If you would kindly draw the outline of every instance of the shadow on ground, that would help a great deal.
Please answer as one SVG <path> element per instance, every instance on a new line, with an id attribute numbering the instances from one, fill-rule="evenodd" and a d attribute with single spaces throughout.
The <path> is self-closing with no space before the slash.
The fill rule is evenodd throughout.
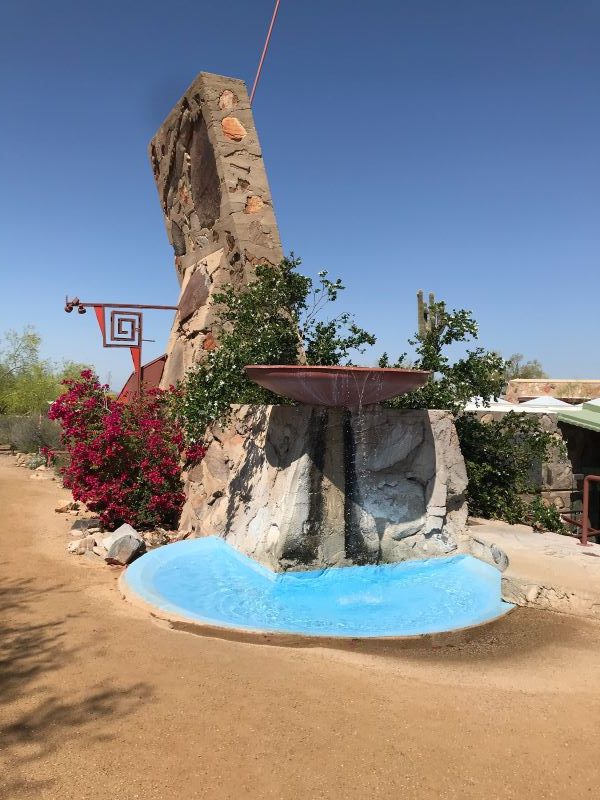
<path id="1" fill-rule="evenodd" d="M 168 625 L 175 630 L 228 641 L 266 646 L 297 648 L 323 648 L 400 660 L 430 663 L 508 662 L 513 663 L 521 657 L 527 657 L 559 642 L 564 647 L 596 648 L 600 626 L 597 622 L 542 610 L 516 608 L 508 615 L 494 622 L 467 630 L 395 640 L 339 639 L 299 636 L 282 636 L 205 626 L 182 622 L 172 622 Z"/>
<path id="2" fill-rule="evenodd" d="M 428 645 L 420 645 L 417 641 L 410 647 L 392 643 L 362 643 L 345 649 L 396 659 L 427 663 L 500 663 L 517 664 L 521 658 L 528 658 L 534 653 L 540 654 L 548 647 L 555 647 L 559 642 L 562 647 L 596 648 L 599 624 L 591 621 L 551 612 L 517 607 L 510 614 L 499 620 L 454 636 L 450 634 L 446 640 L 443 635 Z"/>
<path id="3" fill-rule="evenodd" d="M 37 581 L 21 580 L 5 580 L 0 588 L 0 747 L 4 763 L 1 770 L 0 798 L 12 799 L 24 795 L 33 796 L 51 787 L 51 781 L 31 781 L 26 778 L 28 764 L 49 759 L 58 747 L 62 747 L 82 730 L 93 726 L 92 738 L 101 740 L 109 735 L 110 720 L 130 713 L 140 701 L 148 700 L 149 687 L 142 682 L 126 686 L 90 686 L 83 672 L 80 686 L 61 681 L 60 670 L 68 663 L 79 658 L 80 653 L 66 645 L 66 628 L 69 623 L 69 615 L 45 622 L 44 604 L 47 593 L 65 594 L 65 608 L 69 608 L 76 593 L 64 586 L 48 584 L 41 590 Z"/>

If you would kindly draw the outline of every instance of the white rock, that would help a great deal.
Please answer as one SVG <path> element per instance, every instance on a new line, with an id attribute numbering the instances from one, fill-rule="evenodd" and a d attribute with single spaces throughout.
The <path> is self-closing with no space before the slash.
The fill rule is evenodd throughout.
<path id="1" fill-rule="evenodd" d="M 145 552 L 146 548 L 144 541 L 135 536 L 126 533 L 114 542 L 105 557 L 105 561 L 109 564 L 125 566 L 137 557 Z"/>
<path id="2" fill-rule="evenodd" d="M 85 536 L 85 537 L 76 541 L 73 541 L 68 544 L 67 547 L 68 552 L 80 555 L 82 555 L 85 553 L 94 549 L 94 538 L 91 536 Z"/>
<path id="3" fill-rule="evenodd" d="M 108 551 L 115 542 L 120 538 L 126 535 L 132 536 L 138 540 L 143 541 L 143 537 L 129 524 L 125 523 L 118 528 L 112 533 L 102 539 L 102 546 Z"/>

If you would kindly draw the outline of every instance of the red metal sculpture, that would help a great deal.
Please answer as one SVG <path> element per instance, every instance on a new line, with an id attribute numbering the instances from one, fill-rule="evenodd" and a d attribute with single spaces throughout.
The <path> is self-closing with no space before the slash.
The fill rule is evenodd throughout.
<path id="1" fill-rule="evenodd" d="M 76 307 L 79 314 L 85 314 L 88 308 L 93 308 L 102 334 L 103 348 L 129 348 L 133 362 L 136 379 L 136 391 L 138 395 L 141 391 L 143 378 L 142 353 L 142 341 L 152 341 L 143 339 L 143 310 L 178 310 L 178 306 L 89 302 L 80 301 L 78 297 L 71 299 L 65 297 L 65 311 L 70 314 Z M 106 309 L 110 311 L 110 323 L 107 329 Z"/>

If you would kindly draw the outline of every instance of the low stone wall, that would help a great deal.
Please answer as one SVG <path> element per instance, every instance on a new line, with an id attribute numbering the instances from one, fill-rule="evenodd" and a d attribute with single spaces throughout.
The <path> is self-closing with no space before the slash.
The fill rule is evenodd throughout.
<path id="1" fill-rule="evenodd" d="M 537 379 L 513 379 L 509 381 L 506 392 L 506 399 L 510 402 L 516 403 L 542 396 L 554 397 L 568 402 L 577 403 L 590 400 L 600 396 L 600 380 L 559 379 L 539 378 Z"/>
<path id="2" fill-rule="evenodd" d="M 465 548 L 466 500 L 466 471 L 452 417 L 448 412 L 369 408 L 359 411 L 307 406 L 236 406 L 228 426 L 214 426 L 208 433 L 206 458 L 186 475 L 186 500 L 180 528 L 194 536 L 217 535 L 226 538 L 234 547 L 273 569 L 301 568 L 389 562 L 443 555 Z"/>

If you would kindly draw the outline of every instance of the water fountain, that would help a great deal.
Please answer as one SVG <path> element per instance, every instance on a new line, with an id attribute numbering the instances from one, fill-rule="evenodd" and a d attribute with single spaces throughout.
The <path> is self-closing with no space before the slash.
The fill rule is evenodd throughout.
<path id="1" fill-rule="evenodd" d="M 344 366 L 249 365 L 244 369 L 251 380 L 278 395 L 286 397 L 301 403 L 332 407 L 362 408 L 368 405 L 378 403 L 422 387 L 429 377 L 429 372 L 411 369 Z"/>
<path id="2" fill-rule="evenodd" d="M 362 399 L 361 387 L 389 394 L 391 379 L 401 377 L 405 387 L 424 382 L 426 373 L 393 375 L 363 368 L 252 367 L 247 371 L 263 385 L 282 388 L 287 396 L 334 399 L 338 406 L 289 405 L 236 408 L 229 426 L 215 425 L 210 432 L 206 459 L 188 475 L 188 494 L 201 487 L 201 501 L 186 510 L 196 519 L 191 531 L 197 538 L 164 547 L 145 555 L 128 569 L 122 580 L 123 594 L 173 622 L 200 626 L 202 630 L 327 638 L 402 638 L 460 630 L 485 623 L 504 615 L 512 607 L 500 600 L 500 572 L 493 566 L 469 555 L 469 539 L 464 532 L 464 468 L 451 417 L 446 412 L 393 410 L 374 405 L 350 408 L 345 403 Z M 314 374 L 318 389 L 310 386 Z"/>
<path id="3" fill-rule="evenodd" d="M 148 553 L 129 567 L 120 582 L 126 596 L 168 618 L 229 630 L 343 637 L 411 636 L 477 625 L 503 614 L 511 607 L 501 602 L 497 553 L 478 545 L 477 554 L 490 563 L 472 558 L 473 540 L 466 534 L 466 472 L 452 416 L 444 411 L 391 409 L 380 402 L 423 385 L 429 374 L 413 370 L 365 368 L 249 365 L 246 369 L 252 380 L 299 404 L 233 407 L 229 421 L 209 427 L 205 459 L 185 475 L 186 499 L 179 528 L 192 538 Z M 150 155 L 181 285 L 179 309 L 171 335 L 163 380 L 168 384 L 182 376 L 186 367 L 216 345 L 210 298 L 225 283 L 241 285 L 251 279 L 255 263 L 279 264 L 281 251 L 261 154 L 244 83 L 201 73 L 151 142 Z"/>

